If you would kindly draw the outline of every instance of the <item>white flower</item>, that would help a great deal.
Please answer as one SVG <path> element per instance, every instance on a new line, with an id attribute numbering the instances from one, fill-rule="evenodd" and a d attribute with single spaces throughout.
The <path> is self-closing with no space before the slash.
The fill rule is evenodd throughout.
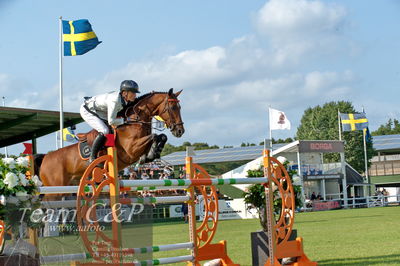
<path id="1" fill-rule="evenodd" d="M 24 197 L 28 196 L 27 192 L 25 191 L 19 191 L 15 193 L 17 197 Z"/>
<path id="2" fill-rule="evenodd" d="M 6 197 L 4 195 L 0 195 L 0 204 L 2 205 L 6 205 Z"/>
<path id="3" fill-rule="evenodd" d="M 22 167 L 28 167 L 29 165 L 29 159 L 26 157 L 19 157 L 18 159 L 17 157 L 16 164 Z"/>
<path id="4" fill-rule="evenodd" d="M 3 158 L 2 160 L 4 164 L 6 164 L 10 169 L 14 169 L 15 167 L 15 160 L 12 158 Z"/>
<path id="5" fill-rule="evenodd" d="M 29 181 L 24 174 L 20 173 L 18 176 L 19 178 L 19 182 L 24 186 L 26 186 L 27 185 Z"/>
<path id="6" fill-rule="evenodd" d="M 13 173 L 9 172 L 6 174 L 6 178 L 4 179 L 4 183 L 11 189 L 17 185 L 19 180 L 18 181 L 18 176 Z"/>
<path id="7" fill-rule="evenodd" d="M 43 186 L 42 185 L 42 183 L 37 175 L 34 175 L 31 180 L 32 180 L 37 187 Z"/>
<path id="8" fill-rule="evenodd" d="M 296 175 L 293 175 L 292 180 L 293 178 L 293 185 L 303 185 L 301 184 L 301 180 L 300 176 Z"/>
<path id="9" fill-rule="evenodd" d="M 19 191 L 15 193 L 16 197 L 18 198 L 19 202 L 26 204 L 25 200 L 26 202 L 29 198 L 29 196 L 27 192 L 25 191 Z"/>
<path id="10" fill-rule="evenodd" d="M 282 156 L 278 156 L 277 159 L 281 164 L 283 164 L 288 160 L 286 158 Z"/>

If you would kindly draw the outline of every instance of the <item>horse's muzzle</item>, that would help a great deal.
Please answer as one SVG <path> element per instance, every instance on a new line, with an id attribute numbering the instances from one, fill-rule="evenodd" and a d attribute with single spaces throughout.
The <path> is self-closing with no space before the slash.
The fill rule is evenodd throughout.
<path id="1" fill-rule="evenodd" d="M 180 137 L 184 134 L 185 131 L 183 125 L 177 125 L 172 131 L 172 133 L 174 136 L 179 138 Z"/>

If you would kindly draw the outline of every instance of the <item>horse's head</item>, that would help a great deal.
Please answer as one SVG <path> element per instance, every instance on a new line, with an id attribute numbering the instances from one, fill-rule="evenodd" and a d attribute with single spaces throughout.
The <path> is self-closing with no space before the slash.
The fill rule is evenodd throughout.
<path id="1" fill-rule="evenodd" d="M 182 90 L 174 94 L 172 87 L 167 93 L 163 94 L 159 94 L 159 97 L 163 98 L 160 103 L 156 109 L 152 114 L 154 116 L 158 115 L 165 121 L 166 125 L 170 130 L 175 137 L 181 137 L 184 133 L 184 128 L 183 123 L 180 112 L 181 108 L 179 102 L 178 97 L 182 91 Z"/>
<path id="2" fill-rule="evenodd" d="M 180 108 L 178 97 L 181 91 L 174 93 L 172 88 L 167 92 L 154 92 L 144 95 L 140 97 L 129 107 L 125 111 L 125 117 L 129 117 L 135 122 L 150 123 L 152 117 L 157 116 L 161 117 L 174 136 L 181 137 L 184 133 L 184 128 L 183 123 L 180 112 L 181 106 Z"/>

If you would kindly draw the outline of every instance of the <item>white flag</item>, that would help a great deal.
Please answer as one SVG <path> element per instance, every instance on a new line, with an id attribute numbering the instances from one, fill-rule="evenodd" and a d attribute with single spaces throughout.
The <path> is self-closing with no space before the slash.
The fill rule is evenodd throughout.
<path id="1" fill-rule="evenodd" d="M 281 130 L 286 129 L 290 130 L 291 126 L 291 124 L 289 120 L 287 118 L 284 112 L 280 111 L 275 109 L 269 108 L 270 128 L 270 130 Z"/>

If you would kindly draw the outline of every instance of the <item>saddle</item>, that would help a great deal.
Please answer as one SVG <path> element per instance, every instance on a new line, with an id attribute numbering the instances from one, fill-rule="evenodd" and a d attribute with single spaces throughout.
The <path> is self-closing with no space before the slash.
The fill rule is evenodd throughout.
<path id="1" fill-rule="evenodd" d="M 89 158 L 91 154 L 92 146 L 95 139 L 99 133 L 95 130 L 94 129 L 86 133 L 80 133 L 76 134 L 76 135 L 78 139 L 78 148 L 79 154 L 82 160 L 89 160 Z M 106 151 L 104 146 L 99 152 L 99 156 L 106 154 Z M 111 133 L 113 133 L 113 130 L 110 130 Z"/>

